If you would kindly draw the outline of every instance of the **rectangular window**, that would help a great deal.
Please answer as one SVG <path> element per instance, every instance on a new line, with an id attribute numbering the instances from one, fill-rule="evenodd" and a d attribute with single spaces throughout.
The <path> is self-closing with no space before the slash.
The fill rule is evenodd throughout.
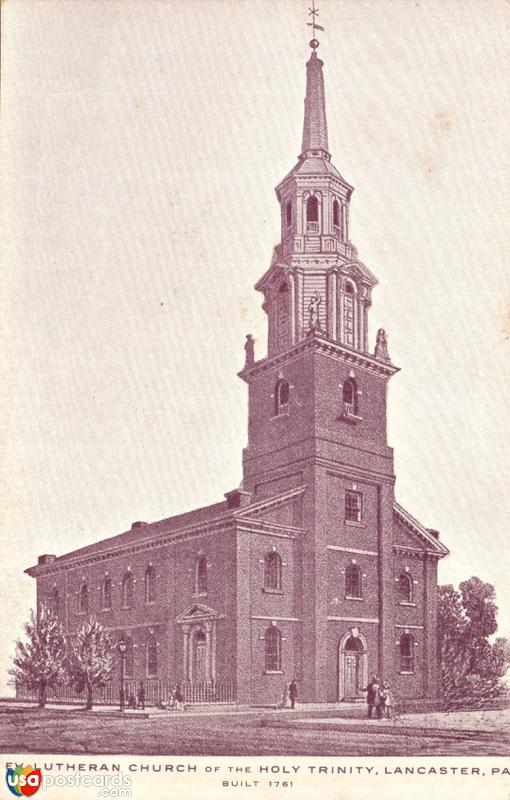
<path id="1" fill-rule="evenodd" d="M 356 522 L 360 523 L 362 518 L 362 493 L 355 491 L 346 491 L 345 496 L 345 522 Z"/>
<path id="2" fill-rule="evenodd" d="M 402 634 L 400 641 L 400 671 L 404 673 L 413 673 L 415 668 L 414 648 L 415 646 L 414 637 L 410 634 Z"/>

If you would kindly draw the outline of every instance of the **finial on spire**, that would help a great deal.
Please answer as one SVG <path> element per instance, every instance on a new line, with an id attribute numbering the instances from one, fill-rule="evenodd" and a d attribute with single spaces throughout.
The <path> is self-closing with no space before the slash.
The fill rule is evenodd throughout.
<path id="1" fill-rule="evenodd" d="M 318 40 L 315 35 L 316 30 L 324 32 L 326 29 L 317 23 L 316 18 L 319 14 L 319 9 L 315 9 L 315 0 L 312 0 L 312 6 L 309 10 L 308 16 L 312 15 L 312 22 L 307 22 L 307 26 L 312 27 L 312 33 L 313 37 L 309 44 L 309 45 L 313 50 L 315 52 L 320 44 Z"/>

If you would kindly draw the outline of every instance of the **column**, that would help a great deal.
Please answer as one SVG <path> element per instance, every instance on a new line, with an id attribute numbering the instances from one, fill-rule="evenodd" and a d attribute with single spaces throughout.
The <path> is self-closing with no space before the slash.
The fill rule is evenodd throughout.
<path id="1" fill-rule="evenodd" d="M 183 631 L 183 679 L 187 681 L 190 677 L 189 662 L 189 652 L 190 630 L 190 625 L 184 625 L 182 629 Z"/>
<path id="2" fill-rule="evenodd" d="M 289 305 L 290 327 L 290 340 L 292 346 L 296 343 L 296 314 L 295 291 L 295 284 L 294 277 L 292 274 L 288 274 L 289 298 Z"/>
<path id="3" fill-rule="evenodd" d="M 211 631 L 211 622 L 207 620 L 204 624 L 206 640 L 206 654 L 205 667 L 205 680 L 210 682 L 211 678 L 212 652 L 211 640 L 212 642 Z"/>
<path id="4" fill-rule="evenodd" d="M 304 231 L 303 219 L 304 219 L 303 201 L 302 192 L 298 192 L 296 196 L 295 224 L 295 229 L 297 234 L 302 235 Z"/>
<path id="5" fill-rule="evenodd" d="M 326 330 L 331 339 L 337 340 L 337 274 L 334 272 L 327 274 L 327 307 Z"/>
<path id="6" fill-rule="evenodd" d="M 211 649 L 211 678 L 214 682 L 216 679 L 216 624 L 214 621 L 212 624 Z"/>

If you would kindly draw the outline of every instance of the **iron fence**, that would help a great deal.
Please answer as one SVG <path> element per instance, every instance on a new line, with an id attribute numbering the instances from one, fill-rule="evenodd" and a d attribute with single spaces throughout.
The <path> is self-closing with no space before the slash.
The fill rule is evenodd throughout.
<path id="1" fill-rule="evenodd" d="M 236 699 L 236 686 L 234 680 L 220 681 L 183 682 L 180 684 L 185 704 L 219 704 L 234 703 Z M 177 683 L 173 681 L 162 681 L 154 679 L 148 679 L 143 681 L 145 693 L 145 706 L 154 706 L 167 705 L 172 699 Z M 71 684 L 60 684 L 54 688 L 47 688 L 46 697 L 48 702 L 67 704 L 86 704 L 86 691 L 77 692 Z M 94 687 L 93 694 L 93 705 L 117 705 L 120 700 L 120 684 L 115 682 L 109 682 L 100 687 Z M 37 689 L 29 688 L 22 684 L 16 684 L 16 699 L 20 701 L 37 701 L 38 697 Z M 140 682 L 129 679 L 124 681 L 125 704 L 128 705 L 130 698 L 137 699 Z"/>

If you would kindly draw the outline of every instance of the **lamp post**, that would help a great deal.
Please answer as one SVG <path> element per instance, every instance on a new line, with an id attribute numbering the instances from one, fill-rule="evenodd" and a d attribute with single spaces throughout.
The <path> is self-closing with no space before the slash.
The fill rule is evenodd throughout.
<path id="1" fill-rule="evenodd" d="M 118 643 L 118 649 L 120 656 L 120 711 L 123 712 L 124 710 L 124 674 L 125 660 L 126 650 L 127 646 L 125 641 L 122 637 Z"/>

